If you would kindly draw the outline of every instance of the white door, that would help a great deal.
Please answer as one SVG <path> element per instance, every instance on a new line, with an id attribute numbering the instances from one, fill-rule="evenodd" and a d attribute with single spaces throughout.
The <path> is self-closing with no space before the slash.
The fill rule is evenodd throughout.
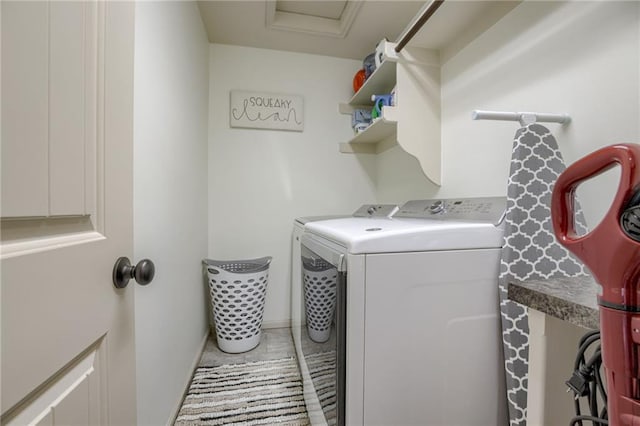
<path id="1" fill-rule="evenodd" d="M 2 55 L 1 204 L 1 406 L 1 424 L 83 425 L 96 424 L 127 425 L 135 424 L 135 383 L 133 285 L 117 291 L 111 281 L 112 268 L 118 256 L 132 256 L 132 177 L 134 4 L 130 2 L 0 2 Z"/>

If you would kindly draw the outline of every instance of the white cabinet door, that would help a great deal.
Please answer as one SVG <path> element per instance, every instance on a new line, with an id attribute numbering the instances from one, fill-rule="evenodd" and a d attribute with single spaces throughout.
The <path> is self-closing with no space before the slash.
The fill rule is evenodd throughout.
<path id="1" fill-rule="evenodd" d="M 94 424 L 135 425 L 135 380 L 133 288 L 116 290 L 111 281 L 112 268 L 118 256 L 132 256 L 132 171 L 134 4 L 130 2 L 42 2 L 4 1 L 0 4 L 2 55 L 2 131 L 1 276 L 1 424 L 83 425 Z"/>

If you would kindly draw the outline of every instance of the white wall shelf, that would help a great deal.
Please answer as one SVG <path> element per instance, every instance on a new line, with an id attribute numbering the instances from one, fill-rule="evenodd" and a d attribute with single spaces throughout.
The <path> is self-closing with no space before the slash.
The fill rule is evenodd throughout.
<path id="1" fill-rule="evenodd" d="M 340 153 L 373 153 L 378 154 L 396 145 L 400 145 L 404 150 L 418 159 L 425 175 L 436 185 L 440 185 L 441 173 L 440 156 L 439 59 L 437 53 L 425 49 L 407 48 L 396 55 L 394 43 L 386 42 L 383 61 L 380 65 L 348 103 L 339 105 L 339 111 L 344 114 L 350 114 L 357 108 L 372 108 L 372 95 L 388 94 L 396 86 L 396 106 L 383 108 L 383 116 L 366 129 L 347 142 L 340 144 Z M 429 90 L 435 87 L 439 90 Z"/>
<path id="2" fill-rule="evenodd" d="M 345 153 L 378 153 L 396 145 L 395 139 L 397 131 L 397 107 L 383 107 L 382 112 L 382 117 L 376 120 L 365 130 L 357 134 L 350 140 L 346 143 L 340 144 L 340 152 Z M 371 145 L 366 148 L 362 146 L 358 147 L 355 145 Z M 391 137 L 391 143 L 387 142 Z"/>
<path id="3" fill-rule="evenodd" d="M 519 4 L 520 0 L 506 2 L 479 1 L 474 3 L 446 1 L 400 52 L 395 52 L 396 43 L 386 42 L 383 62 L 349 101 L 339 106 L 339 112 L 349 115 L 355 109 L 372 107 L 371 95 L 389 93 L 395 85 L 397 98 L 393 119 L 394 123 L 386 122 L 373 126 L 346 143 L 340 144 L 340 153 L 380 153 L 396 144 L 418 160 L 426 177 L 437 185 L 441 185 L 441 120 L 440 67 Z M 403 34 L 412 30 L 415 19 L 405 30 Z M 427 1 L 425 8 L 430 7 Z"/>
<path id="4" fill-rule="evenodd" d="M 370 97 L 375 94 L 381 94 L 390 93 L 395 84 L 396 78 L 396 64 L 393 62 L 396 58 L 389 58 L 383 62 L 365 82 L 361 88 L 353 96 L 349 101 L 348 104 L 353 106 L 358 105 L 373 105 L 373 102 Z"/>
<path id="5" fill-rule="evenodd" d="M 372 123 L 365 131 L 361 132 L 347 143 L 377 143 L 391 136 L 396 134 L 397 128 L 397 121 L 391 121 L 384 118 L 380 118 Z"/>

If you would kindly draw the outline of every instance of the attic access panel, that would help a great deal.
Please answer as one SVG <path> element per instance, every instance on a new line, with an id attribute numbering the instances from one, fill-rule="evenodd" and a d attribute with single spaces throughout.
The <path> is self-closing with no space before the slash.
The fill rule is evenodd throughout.
<path id="1" fill-rule="evenodd" d="M 319 1 L 315 0 L 309 1 L 281 0 L 276 0 L 276 11 L 281 12 L 285 12 L 318 17 L 337 20 L 341 19 L 344 10 L 348 2 L 345 0 L 337 0 Z"/>
<path id="2" fill-rule="evenodd" d="M 362 4 L 361 1 L 344 0 L 312 1 L 266 0 L 266 27 L 272 29 L 290 31 L 344 38 L 347 34 Z"/>

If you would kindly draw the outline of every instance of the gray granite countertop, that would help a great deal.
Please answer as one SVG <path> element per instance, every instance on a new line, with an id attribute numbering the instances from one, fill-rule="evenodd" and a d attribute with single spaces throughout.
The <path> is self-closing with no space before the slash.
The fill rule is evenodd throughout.
<path id="1" fill-rule="evenodd" d="M 599 328 L 599 315 L 597 302 L 598 286 L 591 276 L 587 277 L 559 278 L 544 280 L 515 281 L 508 284 L 508 298 L 531 308 L 582 327 L 593 329 Z"/>

